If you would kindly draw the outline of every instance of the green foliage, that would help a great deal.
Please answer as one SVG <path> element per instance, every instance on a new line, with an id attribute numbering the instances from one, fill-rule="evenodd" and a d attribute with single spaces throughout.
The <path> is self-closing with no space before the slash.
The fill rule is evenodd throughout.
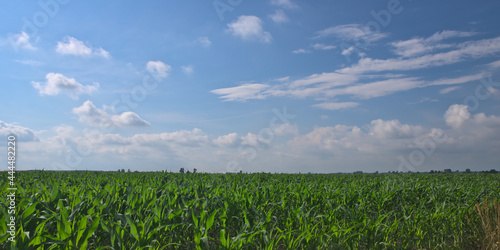
<path id="1" fill-rule="evenodd" d="M 125 174 L 114 172 L 17 172 L 16 241 L 14 245 L 7 240 L 7 175 L 0 178 L 0 213 L 4 219 L 0 225 L 0 249 L 84 249 L 407 249 L 422 249 L 462 248 L 471 242 L 477 232 L 471 228 L 466 218 L 479 218 L 471 214 L 475 205 L 486 197 L 500 198 L 500 175 L 482 174 L 447 174 L 440 175 L 418 174 L 337 175 L 249 174 L 219 174 L 135 173 Z"/>

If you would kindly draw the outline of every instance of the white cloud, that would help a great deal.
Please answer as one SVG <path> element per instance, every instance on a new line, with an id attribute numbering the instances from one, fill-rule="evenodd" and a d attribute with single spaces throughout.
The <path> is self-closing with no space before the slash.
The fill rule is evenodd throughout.
<path id="1" fill-rule="evenodd" d="M 329 96 L 346 95 L 353 95 L 359 98 L 366 99 L 388 95 L 397 92 L 404 91 L 423 86 L 423 81 L 421 81 L 416 78 L 398 78 L 394 79 L 390 79 L 351 86 L 341 89 L 330 89 L 324 93 Z"/>
<path id="2" fill-rule="evenodd" d="M 37 48 L 33 46 L 29 39 L 31 39 L 28 34 L 23 31 L 17 34 L 10 34 L 8 37 L 9 42 L 13 47 L 17 49 L 18 48 L 26 50 L 30 50 L 32 51 L 37 50 Z M 0 41 L 0 45 L 5 42 Z"/>
<path id="3" fill-rule="evenodd" d="M 310 53 L 310 51 L 305 49 L 301 49 L 303 48 L 292 51 L 292 53 L 297 54 L 303 54 Z"/>
<path id="4" fill-rule="evenodd" d="M 42 65 L 43 63 L 39 61 L 28 59 L 26 60 L 14 60 L 15 62 L 27 65 L 34 66 Z"/>
<path id="5" fill-rule="evenodd" d="M 244 40 L 258 40 L 267 43 L 271 42 L 272 38 L 271 34 L 268 32 L 263 30 L 262 21 L 259 17 L 255 16 L 251 16 L 241 15 L 237 20 L 233 22 L 228 24 L 228 30 L 232 35 L 240 38 Z"/>
<path id="6" fill-rule="evenodd" d="M 296 136 L 299 135 L 299 129 L 297 125 L 298 124 L 285 123 L 277 126 L 276 127 L 273 131 L 276 136 L 281 136 L 292 135 Z"/>
<path id="7" fill-rule="evenodd" d="M 210 92 L 218 95 L 222 95 L 219 97 L 226 100 L 224 101 L 244 101 L 252 99 L 264 99 L 265 97 L 262 91 L 270 87 L 266 84 L 244 84 L 236 87 L 223 88 L 210 91 Z"/>
<path id="8" fill-rule="evenodd" d="M 390 44 L 396 49 L 394 51 L 395 53 L 404 57 L 409 57 L 416 56 L 428 53 L 436 50 L 448 48 L 457 46 L 453 44 L 444 44 L 438 43 L 443 40 L 455 37 L 468 37 L 472 36 L 476 34 L 475 32 L 468 32 L 454 31 L 444 30 L 444 31 L 436 33 L 426 39 L 422 38 L 415 38 L 408 40 L 394 42 Z"/>
<path id="9" fill-rule="evenodd" d="M 466 120 L 470 119 L 471 115 L 468 110 L 468 107 L 464 105 L 460 105 L 456 104 L 449 107 L 444 116 L 447 125 L 454 128 L 459 128 Z"/>
<path id="10" fill-rule="evenodd" d="M 241 143 L 241 139 L 238 135 L 237 133 L 231 133 L 226 135 L 225 135 L 217 137 L 217 138 L 212 140 L 212 143 L 217 146 L 220 147 L 234 147 L 238 146 L 239 143 Z"/>
<path id="11" fill-rule="evenodd" d="M 52 96 L 57 95 L 62 92 L 66 92 L 69 96 L 75 99 L 78 99 L 78 96 L 82 94 L 91 94 L 99 89 L 99 83 L 94 83 L 91 85 L 83 85 L 79 83 L 73 78 L 69 78 L 59 73 L 48 73 L 46 76 L 46 82 L 44 83 L 36 82 L 32 81 L 31 83 L 34 88 L 38 90 L 40 95 L 48 95 Z"/>
<path id="12" fill-rule="evenodd" d="M 383 119 L 372 120 L 369 134 L 381 139 L 393 138 L 391 139 L 400 138 L 414 138 L 424 133 L 424 129 L 420 126 L 413 126 L 406 124 L 402 124 L 397 120 L 384 121 Z"/>
<path id="13" fill-rule="evenodd" d="M 1 134 L 3 139 L 4 138 L 12 134 L 16 136 L 18 141 L 24 141 L 22 142 L 31 141 L 39 141 L 39 139 L 34 131 L 28 128 L 22 127 L 17 125 L 11 124 L 6 123 L 2 121 L 0 121 L 0 136 Z"/>
<path id="14" fill-rule="evenodd" d="M 430 98 L 428 97 L 423 97 L 419 100 L 414 102 L 406 102 L 409 104 L 417 104 L 427 102 L 437 102 L 440 100 Z"/>
<path id="15" fill-rule="evenodd" d="M 90 46 L 85 45 L 83 42 L 73 37 L 66 36 L 63 41 L 57 42 L 56 52 L 63 55 L 67 55 L 84 56 L 88 57 L 95 56 L 99 56 L 107 59 L 110 58 L 110 53 L 105 50 L 101 48 L 94 49 Z"/>
<path id="16" fill-rule="evenodd" d="M 331 36 L 335 36 L 345 41 L 360 40 L 365 40 L 368 42 L 374 42 L 386 37 L 387 35 L 379 32 L 375 32 L 370 29 L 370 27 L 359 24 L 347 24 L 345 25 L 340 25 L 331 27 L 318 31 L 316 36 L 313 38 L 321 38 Z"/>
<path id="17" fill-rule="evenodd" d="M 488 65 L 489 67 L 494 68 L 500 68 L 500 60 L 498 60 L 489 64 Z"/>
<path id="18" fill-rule="evenodd" d="M 434 54 L 429 54 L 418 57 L 408 58 L 398 58 L 380 59 L 364 58 L 360 59 L 358 63 L 352 66 L 338 70 L 338 72 L 345 73 L 362 74 L 360 73 L 371 72 L 396 71 L 420 69 L 447 65 L 463 61 L 466 59 L 471 59 L 489 56 L 500 52 L 500 37 L 496 37 L 496 38 L 465 42 L 457 45 L 457 49 L 445 52 Z"/>
<path id="19" fill-rule="evenodd" d="M 193 74 L 194 70 L 193 66 L 191 65 L 187 65 L 185 66 L 181 66 L 181 70 L 182 70 L 184 74 L 189 75 Z"/>
<path id="20" fill-rule="evenodd" d="M 284 23 L 289 21 L 289 19 L 283 10 L 279 9 L 274 13 L 269 16 L 275 23 Z"/>
<path id="21" fill-rule="evenodd" d="M 78 116 L 80 122 L 87 124 L 91 126 L 103 128 L 116 127 L 145 127 L 151 125 L 146 121 L 145 121 L 139 117 L 136 113 L 132 112 L 124 112 L 118 115 L 111 115 L 102 109 L 97 108 L 91 101 L 88 100 L 79 107 L 73 109 L 72 112 Z"/>
<path id="22" fill-rule="evenodd" d="M 330 50 L 336 48 L 336 46 L 332 45 L 326 45 L 319 43 L 315 43 L 317 44 L 313 44 L 312 47 L 317 50 Z"/>
<path id="23" fill-rule="evenodd" d="M 351 84 L 355 82 L 359 79 L 356 75 L 344 74 L 332 72 L 326 72 L 328 73 L 315 74 L 293 81 L 290 86 L 294 88 L 307 86 L 314 85 L 319 85 L 325 88 L 341 86 Z"/>
<path id="24" fill-rule="evenodd" d="M 457 78 L 449 78 L 436 80 L 429 83 L 429 85 L 450 85 L 461 84 L 469 82 L 478 80 L 487 76 L 488 75 L 484 72 L 482 72 L 477 74 L 471 75 L 462 76 Z"/>
<path id="25" fill-rule="evenodd" d="M 455 87 L 451 87 L 445 88 L 439 91 L 440 94 L 446 94 L 456 90 L 460 88 L 460 86 L 453 86 Z"/>
<path id="26" fill-rule="evenodd" d="M 197 39 L 197 43 L 198 43 L 203 46 L 206 47 L 210 47 L 212 43 L 211 42 L 209 38 L 207 37 L 200 37 Z"/>
<path id="27" fill-rule="evenodd" d="M 141 145 L 155 146 L 159 146 L 168 144 L 172 144 L 191 147 L 199 147 L 208 143 L 209 143 L 208 136 L 201 130 L 196 128 L 191 131 L 183 130 L 169 133 L 153 134 L 138 134 L 133 136 L 132 140 Z"/>
<path id="28" fill-rule="evenodd" d="M 298 98 L 306 98 L 310 97 L 322 99 L 345 95 L 363 99 L 368 99 L 387 95 L 416 88 L 423 87 L 425 82 L 417 78 L 407 77 L 402 78 L 396 75 L 386 76 L 390 79 L 362 83 L 358 83 L 359 78 L 369 78 L 373 76 L 360 76 L 332 72 L 328 73 L 316 74 L 301 79 L 272 86 L 265 84 L 244 84 L 237 87 L 215 90 L 210 92 L 223 96 L 219 97 L 227 100 L 225 101 L 244 101 L 250 99 L 264 99 L 271 96 L 288 96 Z M 385 76 L 377 76 L 380 78 Z"/>
<path id="29" fill-rule="evenodd" d="M 163 133 L 130 135 L 93 133 L 88 129 L 83 134 L 69 126 L 61 125 L 53 129 L 56 135 L 52 137 L 41 137 L 38 142 L 34 140 L 35 132 L 19 126 L 0 122 L 0 135 L 6 135 L 12 131 L 25 131 L 27 136 L 21 140 L 24 155 L 20 169 L 30 169 L 25 166 L 36 166 L 47 169 L 60 167 L 51 164 L 59 159 L 64 162 L 81 143 L 91 143 L 91 154 L 83 156 L 81 164 L 66 165 L 65 169 L 82 169 L 113 170 L 108 166 L 118 164 L 122 169 L 141 170 L 140 166 L 147 166 L 146 170 L 164 170 L 177 171 L 181 167 L 188 169 L 196 168 L 200 171 L 221 172 L 228 171 L 227 164 L 235 159 L 243 171 L 258 172 L 264 171 L 269 172 L 351 172 L 356 170 L 371 171 L 400 171 L 398 157 L 402 156 L 408 159 L 412 152 L 425 149 L 422 164 L 415 165 L 413 171 L 426 171 L 446 168 L 461 169 L 469 168 L 473 162 L 478 170 L 494 168 L 500 159 L 500 117 L 482 113 L 470 114 L 464 105 L 451 105 L 444 117 L 447 124 L 458 119 L 460 126 L 454 126 L 457 122 L 452 122 L 450 128 L 443 129 L 427 128 L 394 120 L 375 119 L 367 124 L 359 126 L 350 126 L 339 124 L 315 128 L 301 135 L 296 125 L 288 124 L 277 127 L 274 131 L 276 136 L 291 136 L 272 140 L 264 140 L 256 134 L 248 133 L 243 136 L 233 133 L 212 137 L 197 128 Z M 256 153 L 252 155 L 252 146 Z M 243 151 L 239 148 L 244 144 Z"/>
<path id="30" fill-rule="evenodd" d="M 325 103 L 316 104 L 312 106 L 315 107 L 328 110 L 337 110 L 354 108 L 360 105 L 359 103 L 355 102 L 323 102 Z"/>
<path id="31" fill-rule="evenodd" d="M 271 0 L 271 4 L 274 5 L 287 8 L 296 8 L 299 7 L 290 0 Z"/>
<path id="32" fill-rule="evenodd" d="M 171 66 L 160 61 L 149 61 L 146 66 L 146 70 L 151 73 L 151 74 L 157 78 L 162 79 L 167 78 L 169 73 L 171 70 Z"/>

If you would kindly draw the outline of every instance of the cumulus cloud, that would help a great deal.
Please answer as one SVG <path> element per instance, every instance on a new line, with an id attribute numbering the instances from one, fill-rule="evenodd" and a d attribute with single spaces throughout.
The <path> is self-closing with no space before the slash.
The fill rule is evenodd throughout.
<path id="1" fill-rule="evenodd" d="M 96 56 L 106 58 L 106 59 L 110 58 L 110 54 L 102 48 L 95 48 L 95 49 L 90 46 L 85 45 L 83 42 L 73 37 L 66 36 L 63 41 L 57 42 L 56 52 L 63 55 L 85 56 L 86 57 Z"/>
<path id="2" fill-rule="evenodd" d="M 132 139 L 139 144 L 144 145 L 154 146 L 163 145 L 171 143 L 175 143 L 177 145 L 192 147 L 199 147 L 208 143 L 210 138 L 200 129 L 196 128 L 190 131 L 184 130 L 169 133 L 151 134 L 138 134 L 133 136 Z"/>
<path id="3" fill-rule="evenodd" d="M 261 19 L 256 16 L 252 16 L 242 15 L 235 21 L 228 24 L 228 30 L 232 35 L 240 38 L 244 40 L 258 40 L 267 43 L 271 42 L 272 38 L 271 34 L 268 32 L 263 30 L 263 23 Z"/>
<path id="4" fill-rule="evenodd" d="M 20 142 L 21 141 L 25 142 L 28 141 L 39 141 L 39 139 L 36 135 L 34 131 L 28 128 L 13 124 L 9 124 L 2 121 L 0 121 L 0 135 L 2 135 L 2 137 L 6 137 L 12 134 L 14 134 Z"/>
<path id="5" fill-rule="evenodd" d="M 424 133 L 424 129 L 420 126 L 413 126 L 406 124 L 402 124 L 397 120 L 391 120 L 387 121 L 380 119 L 372 120 L 369 134 L 381 139 L 385 139 L 389 138 L 393 139 L 398 138 L 414 138 Z"/>
<path id="6" fill-rule="evenodd" d="M 459 128 L 466 120 L 470 119 L 471 115 L 468 110 L 468 107 L 465 105 L 463 105 L 456 104 L 449 107 L 444 116 L 447 125 L 454 128 Z"/>
<path id="7" fill-rule="evenodd" d="M 26 50 L 30 50 L 33 51 L 37 49 L 38 48 L 34 47 L 30 41 L 31 38 L 30 38 L 28 34 L 23 31 L 17 34 L 12 34 L 8 36 L 8 39 L 10 43 L 14 48 L 18 48 Z"/>
<path id="8" fill-rule="evenodd" d="M 102 109 L 97 108 L 91 101 L 88 100 L 79 107 L 73 109 L 72 112 L 78 116 L 80 122 L 96 127 L 106 128 L 114 126 L 115 127 L 145 127 L 150 125 L 150 123 L 140 118 L 136 113 L 132 112 L 124 112 L 118 115 L 111 115 Z"/>
<path id="9" fill-rule="evenodd" d="M 40 95 L 47 95 L 54 96 L 64 92 L 74 99 L 78 99 L 78 96 L 82 94 L 90 94 L 97 91 L 99 88 L 99 83 L 94 83 L 91 85 L 84 85 L 78 82 L 73 78 L 69 78 L 59 73 L 49 73 L 45 76 L 47 81 L 43 83 L 37 82 L 32 81 L 31 83 L 34 88 L 38 90 Z"/>
<path id="10" fill-rule="evenodd" d="M 241 139 L 237 133 L 231 133 L 229 134 L 220 136 L 215 139 L 212 140 L 212 143 L 215 145 L 219 147 L 234 147 L 241 143 Z"/>
<path id="11" fill-rule="evenodd" d="M 146 65 L 146 70 L 150 73 L 157 78 L 162 79 L 167 78 L 169 73 L 171 70 L 171 66 L 160 61 L 148 61 Z"/>
<path id="12" fill-rule="evenodd" d="M 426 147 L 422 164 L 415 167 L 412 171 L 426 171 L 446 168 L 451 165 L 455 169 L 470 168 L 471 164 L 489 169 L 497 166 L 500 159 L 500 117 L 482 113 L 472 114 L 462 105 L 451 105 L 445 113 L 443 124 L 459 119 L 460 126 L 453 127 L 458 122 L 451 122 L 451 127 L 442 129 L 424 127 L 395 120 L 375 119 L 366 124 L 358 126 L 335 124 L 329 126 L 315 127 L 303 134 L 299 133 L 297 126 L 292 124 L 282 125 L 273 130 L 275 136 L 290 136 L 277 139 L 259 138 L 259 134 L 247 133 L 242 136 L 232 133 L 213 137 L 198 129 L 148 134 L 137 134 L 129 136 L 97 133 L 96 135 L 83 134 L 69 126 L 63 125 L 54 128 L 56 136 L 35 141 L 33 131 L 16 125 L 0 122 L 0 135 L 6 135 L 13 131 L 24 131 L 26 135 L 23 146 L 24 160 L 30 162 L 23 165 L 44 166 L 48 169 L 57 157 L 65 159 L 73 149 L 83 142 L 91 142 L 92 154 L 85 157 L 80 167 L 69 165 L 70 169 L 96 169 L 109 170 L 111 163 L 118 164 L 124 168 L 139 169 L 137 163 L 148 166 L 147 170 L 162 170 L 166 167 L 175 171 L 180 167 L 191 168 L 195 167 L 202 171 L 229 171 L 226 167 L 228 162 L 236 160 L 243 171 L 324 172 L 351 172 L 355 170 L 371 171 L 400 171 L 398 157 L 402 156 L 408 159 L 408 155 L 416 150 L 422 150 L 422 144 Z M 93 109 L 96 114 L 104 114 L 98 110 Z M 104 165 L 96 167 L 95 163 Z M 242 151 L 239 146 L 244 146 Z"/>

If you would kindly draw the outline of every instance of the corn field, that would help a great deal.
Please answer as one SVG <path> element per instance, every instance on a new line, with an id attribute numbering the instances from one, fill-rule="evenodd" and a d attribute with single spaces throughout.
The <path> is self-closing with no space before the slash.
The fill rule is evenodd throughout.
<path id="1" fill-rule="evenodd" d="M 307 175 L 285 174 L 209 174 L 85 172 L 60 172 L 32 171 L 18 173 L 16 179 L 16 242 L 9 241 L 8 226 L 7 175 L 0 179 L 1 197 L 0 249 L 459 249 L 476 248 L 480 233 L 474 225 L 482 223 L 475 205 L 489 199 L 500 198 L 500 174 L 312 174 Z"/>

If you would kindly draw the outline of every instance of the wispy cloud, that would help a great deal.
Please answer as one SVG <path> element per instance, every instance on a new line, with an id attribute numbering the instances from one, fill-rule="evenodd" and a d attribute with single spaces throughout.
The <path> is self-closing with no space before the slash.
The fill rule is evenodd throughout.
<path id="1" fill-rule="evenodd" d="M 216 94 L 221 96 L 219 97 L 227 101 L 246 101 L 252 99 L 264 99 L 265 96 L 262 91 L 269 88 L 269 85 L 265 84 L 245 84 L 235 87 L 216 89 L 209 92 Z"/>
<path id="2" fill-rule="evenodd" d="M 360 103 L 354 102 L 323 102 L 325 103 L 321 103 L 313 105 L 313 107 L 315 107 L 319 108 L 333 111 L 336 110 L 348 109 L 357 107 L 361 104 Z"/>
<path id="3" fill-rule="evenodd" d="M 500 60 L 498 60 L 489 64 L 488 65 L 489 67 L 494 68 L 500 68 Z"/>
<path id="4" fill-rule="evenodd" d="M 46 82 L 44 83 L 36 82 L 32 81 L 31 83 L 34 88 L 38 90 L 40 95 L 46 95 L 53 96 L 57 95 L 62 92 L 64 92 L 74 99 L 78 99 L 78 96 L 82 94 L 91 94 L 99 89 L 99 83 L 94 83 L 91 85 L 84 85 L 78 82 L 73 78 L 69 78 L 59 73 L 48 73 L 46 76 Z"/>
<path id="5" fill-rule="evenodd" d="M 331 27 L 318 31 L 316 36 L 314 37 L 315 39 L 322 38 L 330 36 L 335 36 L 342 40 L 346 41 L 359 40 L 365 40 L 369 42 L 374 42 L 386 37 L 387 35 L 383 33 L 373 31 L 367 26 L 359 24 L 348 24 L 344 25 L 340 25 Z"/>
<path id="6" fill-rule="evenodd" d="M 271 0 L 271 4 L 274 5 L 286 8 L 297 8 L 298 6 L 290 0 Z"/>
<path id="7" fill-rule="evenodd" d="M 39 61 L 28 59 L 24 60 L 14 60 L 15 62 L 20 63 L 26 65 L 35 66 L 42 65 L 43 63 Z"/>
<path id="8" fill-rule="evenodd" d="M 440 94 L 445 94 L 449 93 L 458 89 L 460 89 L 460 86 L 453 86 L 455 87 L 451 87 L 445 88 L 439 91 Z"/>
<path id="9" fill-rule="evenodd" d="M 208 37 L 200 37 L 195 41 L 199 44 L 205 47 L 210 47 L 212 43 Z"/>
<path id="10" fill-rule="evenodd" d="M 481 72 L 481 73 L 470 75 L 463 76 L 455 78 L 448 78 L 436 80 L 429 83 L 429 85 L 450 85 L 461 84 L 469 82 L 478 80 L 485 77 L 490 75 L 484 72 Z"/>
<path id="11" fill-rule="evenodd" d="M 232 35 L 240 38 L 244 40 L 256 40 L 267 43 L 271 42 L 272 38 L 271 34 L 263 29 L 263 22 L 259 17 L 255 16 L 250 16 L 242 15 L 235 21 L 228 24 L 228 30 Z"/>
<path id="12" fill-rule="evenodd" d="M 427 38 L 415 38 L 403 41 L 397 41 L 390 44 L 395 48 L 394 52 L 399 55 L 405 57 L 409 57 L 416 56 L 442 49 L 451 48 L 457 45 L 453 44 L 439 43 L 446 39 L 458 37 L 469 37 L 478 34 L 474 32 L 470 32 L 456 31 L 444 30 L 446 31 L 438 32 Z"/>
<path id="13" fill-rule="evenodd" d="M 276 12 L 268 16 L 276 23 L 284 23 L 289 21 L 289 19 L 285 13 L 282 9 L 279 9 L 275 11 Z"/>
<path id="14" fill-rule="evenodd" d="M 63 55 L 69 55 L 89 57 L 94 56 L 102 57 L 107 59 L 110 58 L 110 53 L 105 50 L 101 48 L 93 48 L 84 44 L 83 42 L 73 37 L 66 36 L 63 41 L 58 42 L 56 49 L 56 52 Z"/>
<path id="15" fill-rule="evenodd" d="M 184 74 L 189 75 L 193 74 L 194 70 L 193 66 L 191 65 L 184 65 L 186 66 L 181 66 L 181 69 Z"/>
<path id="16" fill-rule="evenodd" d="M 293 51 L 292 52 L 292 53 L 297 54 L 304 54 L 312 52 L 310 50 L 306 50 L 306 49 L 301 48 Z"/>
<path id="17" fill-rule="evenodd" d="M 312 47 L 316 50 L 329 50 L 334 49 L 337 47 L 333 45 L 325 45 L 321 43 L 315 43 L 317 44 L 313 44 Z"/>
<path id="18" fill-rule="evenodd" d="M 433 54 L 429 54 L 417 57 L 409 58 L 398 58 L 380 59 L 364 58 L 360 59 L 358 63 L 352 66 L 338 70 L 338 72 L 359 74 L 367 72 L 398 71 L 420 69 L 447 65 L 463 61 L 467 59 L 471 59 L 485 57 L 500 52 L 500 37 L 499 37 L 474 41 L 470 41 L 458 44 L 456 49 L 450 51 Z"/>

